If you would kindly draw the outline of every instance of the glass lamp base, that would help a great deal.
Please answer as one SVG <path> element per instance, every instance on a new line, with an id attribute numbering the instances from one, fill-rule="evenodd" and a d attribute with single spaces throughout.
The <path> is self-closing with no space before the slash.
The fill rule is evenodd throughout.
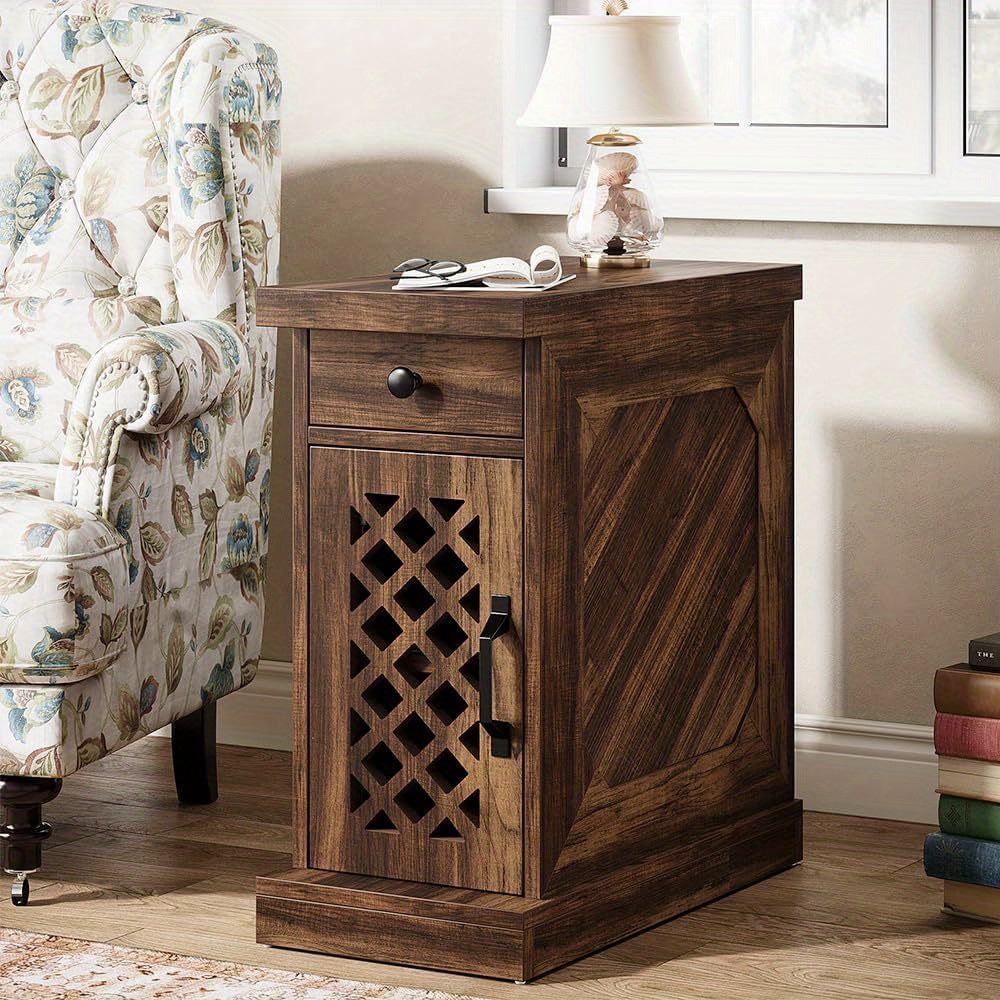
<path id="1" fill-rule="evenodd" d="M 593 252 L 581 256 L 581 265 L 587 268 L 608 269 L 643 268 L 651 266 L 651 259 L 646 255 L 613 255 L 603 252 Z"/>
<path id="2" fill-rule="evenodd" d="M 593 136 L 588 141 L 589 150 L 571 204 L 567 220 L 568 242 L 581 256 L 583 266 L 589 268 L 644 268 L 650 265 L 649 252 L 662 241 L 664 224 L 652 183 L 642 164 L 638 149 L 639 138 L 614 130 Z"/>

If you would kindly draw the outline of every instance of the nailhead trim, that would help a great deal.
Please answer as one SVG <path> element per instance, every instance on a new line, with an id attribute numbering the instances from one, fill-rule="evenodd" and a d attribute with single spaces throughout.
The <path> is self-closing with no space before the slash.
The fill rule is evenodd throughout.
<path id="1" fill-rule="evenodd" d="M 129 370 L 141 378 L 143 385 L 142 405 L 135 413 L 119 415 L 113 422 L 112 436 L 116 433 L 120 433 L 122 426 L 136 419 L 148 408 L 150 393 L 148 380 L 134 363 L 120 360 L 109 365 L 96 380 L 82 442 L 81 455 L 94 428 L 98 402 L 101 396 L 102 385 L 108 379 L 124 370 Z M 99 469 L 96 495 L 103 498 L 105 481 L 109 468 L 110 440 L 99 454 Z M 73 505 L 76 505 L 79 497 L 81 468 L 78 463 L 72 496 Z"/>

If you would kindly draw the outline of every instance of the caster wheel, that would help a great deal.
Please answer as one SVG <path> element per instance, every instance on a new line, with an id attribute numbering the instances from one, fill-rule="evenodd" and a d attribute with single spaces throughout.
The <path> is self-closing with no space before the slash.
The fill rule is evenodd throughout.
<path id="1" fill-rule="evenodd" d="M 28 904 L 30 888 L 29 881 L 26 879 L 15 881 L 11 886 L 11 899 L 14 906 L 25 906 Z"/>

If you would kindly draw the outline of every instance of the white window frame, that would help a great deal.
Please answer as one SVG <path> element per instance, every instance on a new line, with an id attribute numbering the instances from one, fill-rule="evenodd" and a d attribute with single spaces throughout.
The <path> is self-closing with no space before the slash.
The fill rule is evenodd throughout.
<path id="1" fill-rule="evenodd" d="M 900 87 L 893 84 L 893 70 L 903 64 L 893 59 L 890 39 L 890 129 L 852 129 L 802 126 L 739 130 L 765 136 L 749 144 L 750 166 L 723 155 L 730 127 L 667 129 L 643 147 L 645 153 L 657 155 L 671 143 L 671 170 L 651 162 L 651 171 L 667 217 L 994 226 L 1000 224 L 1000 158 L 964 155 L 965 118 L 964 85 L 965 2 L 953 0 L 889 0 L 926 12 L 932 59 L 922 58 L 920 80 L 909 91 L 918 96 L 903 107 L 924 107 L 925 120 L 879 150 L 870 148 L 859 161 L 848 149 L 816 144 L 822 154 L 804 154 L 801 147 L 823 132 L 859 134 L 859 140 L 874 133 L 889 134 Z M 557 0 L 506 0 L 504 7 L 503 187 L 487 191 L 487 211 L 555 215 L 566 213 L 579 169 L 557 166 L 557 130 L 518 128 L 515 123 L 531 95 L 543 62 L 548 38 L 547 18 Z M 770 169 L 783 141 L 797 145 L 800 164 L 812 156 L 816 169 L 789 172 Z M 714 168 L 697 159 L 707 152 L 717 159 Z M 754 143 L 776 143 L 770 150 L 752 148 Z M 841 169 L 829 169 L 835 156 Z"/>
<path id="2" fill-rule="evenodd" d="M 889 12 L 888 65 L 888 125 L 883 127 L 749 125 L 635 130 L 644 141 L 643 155 L 648 168 L 702 171 L 761 171 L 787 173 L 873 173 L 930 174 L 932 167 L 932 0 L 887 0 Z M 578 169 L 583 164 L 586 129 L 572 129 L 569 136 L 569 166 Z M 594 123 L 602 127 L 612 123 Z"/>

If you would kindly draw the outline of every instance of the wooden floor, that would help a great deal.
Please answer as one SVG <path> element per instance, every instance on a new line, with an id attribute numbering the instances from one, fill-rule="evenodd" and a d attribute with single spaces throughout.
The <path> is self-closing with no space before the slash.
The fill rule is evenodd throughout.
<path id="1" fill-rule="evenodd" d="M 741 998 L 964 998 L 995 997 L 1000 983 L 1000 928 L 947 917 L 940 913 L 940 886 L 923 875 L 919 858 L 925 826 L 816 814 L 806 816 L 805 861 L 803 865 L 522 987 L 513 984 L 265 948 L 254 943 L 253 876 L 289 867 L 290 773 L 288 754 L 239 748 L 220 748 L 220 800 L 209 807 L 180 807 L 174 798 L 168 740 L 148 739 L 67 779 L 61 796 L 45 811 L 55 830 L 42 873 L 32 878 L 31 906 L 18 910 L 0 899 L 0 924 L 10 927 L 387 984 L 434 989 L 476 998 L 551 998 Z"/>

